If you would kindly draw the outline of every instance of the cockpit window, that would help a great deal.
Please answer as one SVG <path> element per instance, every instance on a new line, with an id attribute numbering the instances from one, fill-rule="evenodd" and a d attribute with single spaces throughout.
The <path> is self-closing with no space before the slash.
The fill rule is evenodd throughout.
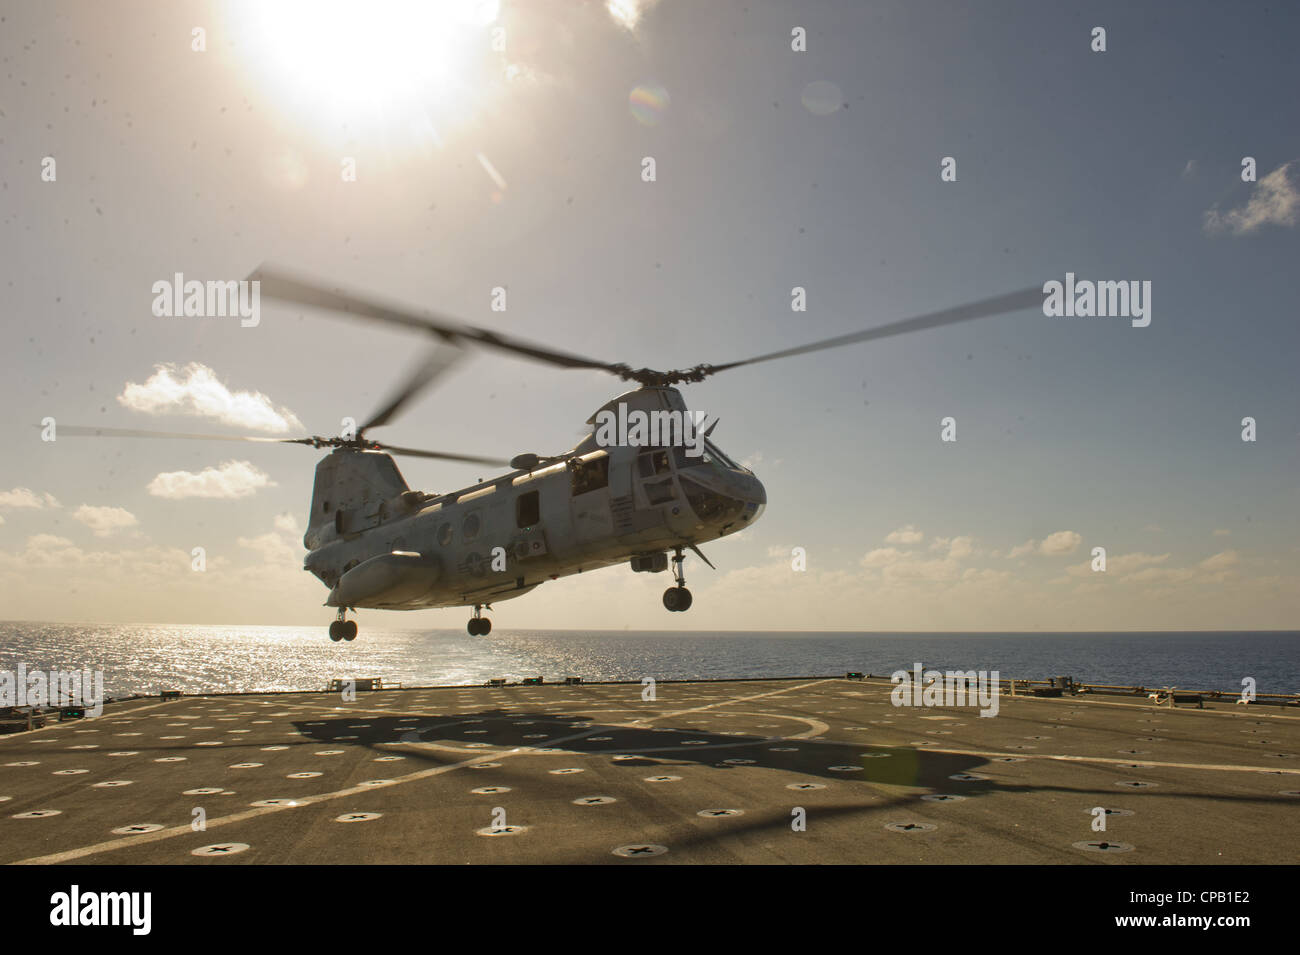
<path id="1" fill-rule="evenodd" d="M 740 466 L 724 454 L 715 446 L 710 441 L 706 439 L 704 443 L 705 450 L 726 467 L 735 470 L 741 470 Z"/>
<path id="2" fill-rule="evenodd" d="M 740 470 L 739 466 L 729 459 L 710 442 L 705 440 L 701 454 L 694 456 L 688 455 L 685 447 L 678 446 L 673 448 L 674 459 L 679 470 L 687 468 L 716 464 L 729 469 Z"/>

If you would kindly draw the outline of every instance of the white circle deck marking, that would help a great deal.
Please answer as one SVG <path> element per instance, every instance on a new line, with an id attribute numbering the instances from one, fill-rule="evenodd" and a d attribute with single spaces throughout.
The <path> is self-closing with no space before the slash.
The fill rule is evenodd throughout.
<path id="1" fill-rule="evenodd" d="M 511 825 L 500 827 L 487 827 L 476 830 L 476 834 L 483 836 L 497 836 L 521 834 L 525 831 L 527 827 Z"/>
<path id="2" fill-rule="evenodd" d="M 382 817 L 382 813 L 362 812 L 355 812 L 341 815 L 334 819 L 335 822 L 344 823 L 350 823 L 372 821 Z"/>
<path id="3" fill-rule="evenodd" d="M 745 810 L 735 809 L 707 809 L 696 812 L 696 816 L 710 818 L 718 817 L 743 815 Z"/>
<path id="4" fill-rule="evenodd" d="M 614 797 L 604 796 L 589 796 L 571 800 L 572 804 L 582 806 L 591 806 L 611 804 L 617 801 Z"/>
<path id="5" fill-rule="evenodd" d="M 205 857 L 221 856 L 242 853 L 250 848 L 249 844 L 239 843 L 220 843 L 202 847 L 192 850 L 191 855 Z"/>
<path id="6" fill-rule="evenodd" d="M 183 795 L 214 795 L 222 792 L 221 788 L 213 787 L 203 787 L 183 791 Z"/>
<path id="7" fill-rule="evenodd" d="M 173 762 L 186 761 L 188 757 L 178 756 L 174 756 L 170 757 L 166 757 L 156 758 L 152 761 L 159 763 L 169 763 Z"/>
<path id="8" fill-rule="evenodd" d="M 39 761 L 17 761 L 4 764 L 7 767 L 25 767 L 39 765 Z"/>
<path id="9" fill-rule="evenodd" d="M 113 829 L 111 832 L 116 835 L 135 835 L 158 831 L 165 827 L 160 824 L 135 824 Z"/>
<path id="10" fill-rule="evenodd" d="M 785 788 L 798 791 L 818 790 L 827 788 L 826 784 L 808 782 L 796 783 L 787 784 Z"/>
<path id="11" fill-rule="evenodd" d="M 964 801 L 967 797 L 961 795 L 936 793 L 937 794 L 926 794 L 921 796 L 922 800 L 934 802 Z"/>
<path id="12" fill-rule="evenodd" d="M 917 822 L 899 823 L 895 822 L 886 824 L 883 828 L 891 831 L 903 833 L 923 832 L 934 831 L 939 827 L 931 823 Z"/>
<path id="13" fill-rule="evenodd" d="M 574 774 L 584 772 L 585 770 L 581 768 L 571 767 L 556 769 L 548 771 L 550 775 L 557 775 Z"/>
<path id="14" fill-rule="evenodd" d="M 966 782 L 975 781 L 985 781 L 989 779 L 988 776 L 976 773 L 956 773 L 947 777 L 953 780 Z"/>
<path id="15" fill-rule="evenodd" d="M 11 816 L 11 818 L 18 819 L 33 819 L 44 818 L 56 815 L 61 814 L 61 810 L 36 810 L 32 811 L 20 813 Z"/>
<path id="16" fill-rule="evenodd" d="M 255 807 L 295 807 L 301 805 L 298 801 L 291 799 L 277 798 L 254 801 L 250 806 Z"/>
<path id="17" fill-rule="evenodd" d="M 1103 840 L 1095 842 L 1085 841 L 1072 843 L 1073 847 L 1084 851 L 1095 852 L 1125 852 L 1132 851 L 1135 847 L 1130 844 L 1119 842 L 1110 842 Z"/>
<path id="18" fill-rule="evenodd" d="M 640 858 L 651 857 L 664 854 L 670 851 L 665 846 L 653 844 L 640 844 L 616 847 L 611 854 L 625 858 Z"/>
<path id="19" fill-rule="evenodd" d="M 258 762 L 246 762 L 242 763 L 231 764 L 229 768 L 234 769 L 248 769 L 261 767 L 265 764 Z"/>
<path id="20" fill-rule="evenodd" d="M 646 777 L 644 781 L 651 782 L 671 782 L 680 781 L 683 777 L 672 775 L 662 775 L 658 776 Z"/>
<path id="21" fill-rule="evenodd" d="M 512 791 L 509 787 L 488 786 L 473 789 L 469 792 L 473 794 L 484 795 L 490 795 L 503 793 Z"/>
<path id="22" fill-rule="evenodd" d="M 77 775 L 89 773 L 91 771 L 87 769 L 66 769 L 52 772 L 53 775 Z"/>
<path id="23" fill-rule="evenodd" d="M 294 779 L 303 779 L 320 777 L 323 773 L 314 771 L 302 772 L 287 774 L 285 778 Z"/>

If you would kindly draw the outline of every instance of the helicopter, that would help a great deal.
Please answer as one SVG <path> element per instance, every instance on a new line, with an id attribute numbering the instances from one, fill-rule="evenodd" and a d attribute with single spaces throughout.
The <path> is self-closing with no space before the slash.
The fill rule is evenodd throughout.
<path id="1" fill-rule="evenodd" d="M 545 582 L 623 563 L 640 573 L 672 572 L 674 584 L 662 594 L 665 610 L 685 613 L 694 602 L 683 572 L 687 550 L 715 569 L 699 547 L 752 526 L 767 508 L 766 490 L 755 474 L 719 449 L 677 388 L 735 368 L 1041 306 L 1038 286 L 739 361 L 664 372 L 596 360 L 339 289 L 265 266 L 250 275 L 263 296 L 290 305 L 416 330 L 436 339 L 428 355 L 363 424 L 334 437 L 283 438 L 65 426 L 62 434 L 125 437 L 206 439 L 303 445 L 331 451 L 317 463 L 306 531 L 304 567 L 330 589 L 324 605 L 337 611 L 328 633 L 332 641 L 354 641 L 359 627 L 348 615 L 362 609 L 403 610 L 472 607 L 466 631 L 473 636 L 487 636 L 493 624 L 482 612 L 497 602 L 523 596 Z M 396 446 L 368 439 L 365 432 L 389 424 L 400 410 L 457 362 L 467 347 L 496 350 L 562 368 L 600 370 L 637 386 L 604 403 L 586 422 L 591 429 L 572 449 L 550 456 L 522 452 L 509 460 Z M 409 488 L 393 460 L 393 455 L 508 466 L 509 472 L 439 495 Z M 620 425 L 635 418 L 676 425 L 643 432 Z M 602 427 L 617 419 L 619 429 Z"/>

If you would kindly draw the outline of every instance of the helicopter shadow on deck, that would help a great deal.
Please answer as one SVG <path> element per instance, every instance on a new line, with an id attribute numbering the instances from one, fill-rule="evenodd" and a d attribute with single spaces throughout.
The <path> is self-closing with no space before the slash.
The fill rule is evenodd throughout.
<path id="1" fill-rule="evenodd" d="M 368 726 L 358 727 L 354 717 L 295 723 L 304 740 L 317 744 L 337 743 L 363 746 L 385 755 L 397 755 L 435 765 L 451 765 L 504 748 L 556 746 L 555 758 L 564 754 L 603 759 L 612 766 L 670 771 L 673 766 L 696 765 L 723 771 L 775 769 L 821 779 L 927 788 L 950 793 L 960 784 L 962 794 L 972 795 L 974 785 L 988 785 L 982 781 L 957 782 L 949 778 L 954 774 L 975 773 L 988 762 L 980 757 L 931 752 L 907 746 L 889 747 L 796 738 L 730 734 L 672 726 L 638 728 L 602 723 L 582 716 L 492 709 L 479 711 L 425 716 L 414 722 L 395 717 L 363 717 Z M 422 743 L 456 747 L 455 751 L 411 746 Z M 466 747 L 473 743 L 485 743 L 480 752 Z"/>
<path id="2" fill-rule="evenodd" d="M 306 743 L 361 745 L 381 755 L 398 755 L 434 766 L 452 765 L 514 747 L 548 748 L 556 740 L 554 758 L 567 754 L 601 759 L 613 767 L 656 769 L 670 775 L 674 767 L 696 765 L 727 772 L 776 769 L 816 779 L 917 788 L 971 798 L 992 794 L 1056 793 L 1085 795 L 1094 805 L 1098 800 L 1096 787 L 1038 783 L 1031 780 L 1000 780 L 980 777 L 997 769 L 988 757 L 932 751 L 921 747 L 832 742 L 818 739 L 740 735 L 669 726 L 642 728 L 602 723 L 580 715 L 486 709 L 478 711 L 424 715 L 413 722 L 396 717 L 347 717 L 324 720 L 318 725 L 294 723 Z M 1285 795 L 1218 794 L 1212 798 L 1222 802 L 1270 804 L 1289 800 Z M 514 756 L 493 771 L 509 776 L 525 775 L 527 765 Z M 1151 794 L 1174 799 L 1203 799 L 1204 793 L 1156 789 Z M 884 804 L 914 803 L 920 794 L 904 794 Z M 1117 787 L 1100 801 L 1119 801 L 1124 792 Z M 441 744 L 456 750 L 412 747 L 421 743 Z M 487 743 L 481 750 L 465 748 L 471 743 Z M 357 728 L 358 718 L 370 725 Z"/>

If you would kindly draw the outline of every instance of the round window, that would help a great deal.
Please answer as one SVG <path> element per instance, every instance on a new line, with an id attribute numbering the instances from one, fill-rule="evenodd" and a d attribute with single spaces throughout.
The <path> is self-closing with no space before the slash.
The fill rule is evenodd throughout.
<path id="1" fill-rule="evenodd" d="M 446 546 L 451 543 L 453 535 L 453 531 L 450 523 L 444 523 L 440 528 L 438 532 L 438 541 L 441 546 Z"/>
<path id="2" fill-rule="evenodd" d="M 479 516 L 475 513 L 471 513 L 465 518 L 462 529 L 464 539 L 467 541 L 473 540 L 478 534 L 480 527 L 480 521 Z"/>

